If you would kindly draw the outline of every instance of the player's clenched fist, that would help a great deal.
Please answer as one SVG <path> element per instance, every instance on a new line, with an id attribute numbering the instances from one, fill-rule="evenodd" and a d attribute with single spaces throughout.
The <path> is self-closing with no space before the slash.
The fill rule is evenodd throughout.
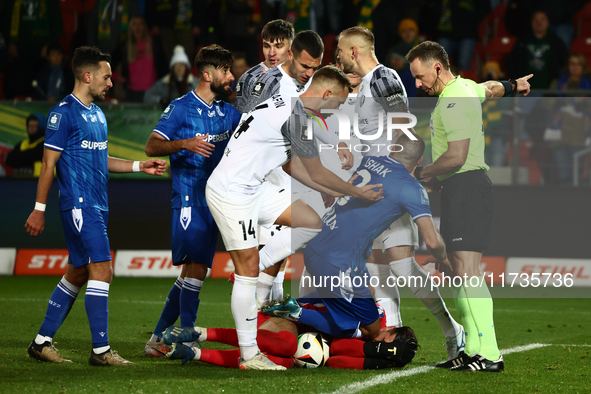
<path id="1" fill-rule="evenodd" d="M 207 141 L 209 134 L 202 136 L 196 136 L 190 139 L 186 140 L 185 145 L 185 149 L 198 154 L 205 157 L 209 157 L 213 152 L 215 148 L 215 145 Z"/>

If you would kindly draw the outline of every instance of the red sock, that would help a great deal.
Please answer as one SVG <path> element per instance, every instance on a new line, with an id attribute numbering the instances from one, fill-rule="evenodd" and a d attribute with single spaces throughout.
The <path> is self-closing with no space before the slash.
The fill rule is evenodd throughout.
<path id="1" fill-rule="evenodd" d="M 358 339 L 352 339 L 334 339 L 331 345 L 330 350 L 330 354 L 334 356 L 338 356 L 343 355 L 354 357 L 365 357 L 364 349 L 363 348 L 365 343 L 366 342 Z"/>
<path id="2" fill-rule="evenodd" d="M 205 349 L 201 349 L 201 354 L 200 361 L 220 366 L 231 368 L 238 368 L 240 359 L 240 349 L 221 350 Z M 209 335 L 209 328 L 208 330 L 208 337 Z"/>
<path id="3" fill-rule="evenodd" d="M 258 330 L 257 341 L 259 347 L 262 352 L 276 356 L 290 358 L 297 351 L 297 337 L 288 331 L 273 332 L 266 330 Z"/>
<path id="4" fill-rule="evenodd" d="M 238 347 L 238 339 L 236 329 L 228 328 L 207 328 L 207 341 L 216 342 L 226 344 L 233 346 Z"/>
<path id="5" fill-rule="evenodd" d="M 340 356 L 332 356 L 326 361 L 326 366 L 331 368 L 344 369 L 352 369 L 361 370 L 363 369 L 364 361 L 365 359 L 360 357 Z"/>

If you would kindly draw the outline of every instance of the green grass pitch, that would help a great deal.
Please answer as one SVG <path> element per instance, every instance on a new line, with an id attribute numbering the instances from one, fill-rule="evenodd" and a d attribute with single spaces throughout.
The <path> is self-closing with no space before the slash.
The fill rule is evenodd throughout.
<path id="1" fill-rule="evenodd" d="M 144 279 L 114 278 L 109 299 L 110 320 L 109 335 L 112 347 L 138 366 L 100 368 L 88 366 L 88 359 L 91 348 L 90 334 L 84 307 L 84 289 L 53 342 L 64 357 L 74 360 L 73 364 L 58 365 L 38 362 L 28 357 L 26 349 L 40 327 L 49 297 L 59 279 L 55 277 L 0 277 L 0 344 L 0 393 L 285 393 L 431 393 L 489 392 L 518 393 L 529 392 L 552 393 L 591 393 L 590 375 L 591 347 L 591 300 L 587 298 L 556 299 L 526 298 L 495 298 L 495 324 L 500 349 L 514 349 L 504 356 L 506 368 L 504 373 L 455 373 L 445 370 L 434 370 L 427 367 L 445 358 L 444 338 L 437 322 L 418 300 L 409 297 L 402 300 L 403 323 L 415 328 L 421 347 L 412 363 L 401 370 L 350 371 L 321 368 L 313 370 L 295 369 L 284 372 L 233 370 L 196 362 L 182 367 L 179 361 L 149 359 L 143 356 L 143 348 L 156 322 L 173 279 Z M 206 280 L 202 292 L 197 325 L 209 327 L 233 327 L 230 306 L 231 285 L 224 280 Z M 551 345 L 528 350 L 515 349 L 535 343 Z M 454 315 L 453 300 L 446 300 Z M 224 346 L 205 343 L 205 347 Z"/>

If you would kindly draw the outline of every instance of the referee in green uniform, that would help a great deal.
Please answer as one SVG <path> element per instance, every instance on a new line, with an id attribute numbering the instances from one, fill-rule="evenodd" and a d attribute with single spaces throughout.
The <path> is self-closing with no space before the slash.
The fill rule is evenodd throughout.
<path id="1" fill-rule="evenodd" d="M 455 304 L 466 333 L 465 349 L 457 358 L 436 365 L 456 371 L 485 371 L 498 372 L 504 370 L 504 363 L 497 345 L 493 320 L 493 305 L 491 295 L 480 271 L 482 251 L 488 249 L 493 218 L 493 197 L 492 184 L 486 173 L 489 168 L 484 161 L 485 142 L 483 128 L 481 103 L 487 98 L 506 96 L 514 91 L 527 95 L 530 89 L 528 81 L 532 74 L 514 81 L 489 81 L 479 85 L 471 80 L 451 75 L 448 53 L 438 43 L 426 41 L 413 48 L 407 56 L 416 85 L 430 95 L 440 96 L 431 116 L 430 125 L 431 130 L 433 163 L 415 172 L 416 179 L 428 181 L 426 185 L 436 189 L 441 188 L 441 233 L 446 243 L 450 267 L 455 275 L 468 278 L 461 287 L 453 287 Z"/>

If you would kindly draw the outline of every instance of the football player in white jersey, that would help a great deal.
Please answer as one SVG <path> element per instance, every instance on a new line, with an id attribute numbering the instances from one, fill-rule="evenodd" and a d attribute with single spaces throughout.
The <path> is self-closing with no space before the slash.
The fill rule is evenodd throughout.
<path id="1" fill-rule="evenodd" d="M 236 272 L 231 304 L 241 351 L 241 369 L 254 369 L 280 370 L 285 368 L 273 363 L 259 351 L 256 340 L 256 322 L 257 310 L 255 298 L 257 279 L 260 269 L 264 269 L 282 260 L 304 245 L 321 230 L 321 220 L 312 209 L 300 200 L 291 203 L 290 192 L 264 180 L 273 169 L 288 163 L 292 155 L 298 156 L 313 182 L 343 194 L 350 195 L 372 202 L 381 199 L 381 190 L 373 191 L 382 185 L 369 185 L 357 188 L 345 182 L 321 165 L 314 139 L 308 132 L 314 123 L 308 122 L 309 116 L 305 111 L 319 111 L 323 109 L 336 109 L 344 101 L 350 90 L 350 84 L 343 72 L 335 67 L 327 66 L 317 72 L 308 90 L 299 97 L 292 109 L 291 98 L 276 94 L 244 116 L 229 143 L 223 158 L 210 177 L 206 189 L 206 198 L 223 238 L 226 247 L 236 267 Z M 259 256 L 256 228 L 258 224 L 269 226 L 279 224 L 291 227 L 271 238 L 267 247 L 274 243 L 282 247 L 274 247 L 274 254 L 264 261 Z"/>
<path id="2" fill-rule="evenodd" d="M 372 32 L 364 27 L 357 26 L 345 30 L 339 34 L 337 55 L 346 73 L 353 72 L 362 78 L 357 100 L 356 109 L 359 119 L 359 131 L 366 139 L 360 136 L 361 142 L 366 150 L 363 155 L 388 155 L 399 134 L 415 131 L 411 128 L 416 123 L 409 123 L 408 100 L 404 87 L 396 71 L 390 69 L 379 63 L 374 51 L 375 38 Z M 385 283 L 390 275 L 409 277 L 414 276 L 421 276 L 425 279 L 427 275 L 414 259 L 414 248 L 418 246 L 418 230 L 407 213 L 397 221 L 374 241 L 373 250 L 367 265 L 372 276 L 377 276 L 381 283 Z M 464 349 L 464 330 L 451 316 L 437 289 L 411 287 L 412 291 L 425 305 L 439 321 L 447 341 L 448 358 L 453 359 Z M 396 287 L 377 286 L 375 295 L 377 302 L 388 310 L 388 326 L 402 326 L 400 314 L 400 296 Z M 388 141 L 387 127 L 390 122 L 400 126 Z M 387 113 L 397 113 L 397 117 L 388 118 Z M 376 136 L 381 128 L 382 134 Z M 408 128 L 402 124 L 409 124 Z"/>

